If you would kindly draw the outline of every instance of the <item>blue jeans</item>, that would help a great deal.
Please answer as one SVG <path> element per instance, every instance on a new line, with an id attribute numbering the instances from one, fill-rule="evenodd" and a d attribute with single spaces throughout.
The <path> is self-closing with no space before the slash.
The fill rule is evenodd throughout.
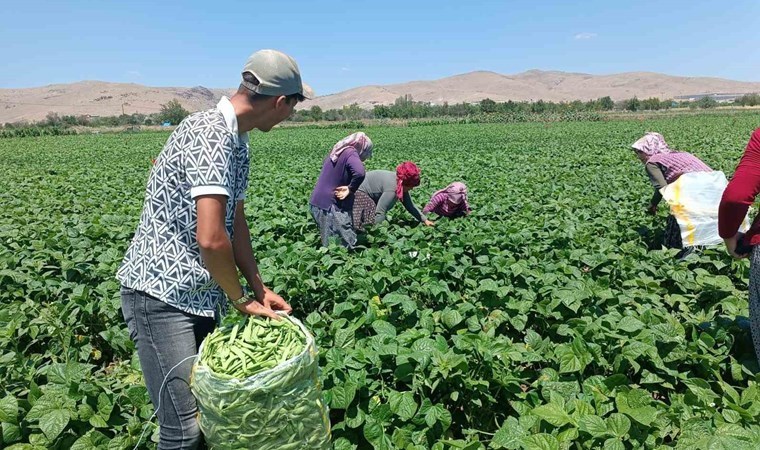
<path id="1" fill-rule="evenodd" d="M 164 380 L 170 370 L 184 359 L 196 354 L 200 343 L 215 328 L 215 320 L 211 318 L 196 316 L 177 309 L 143 292 L 121 287 L 122 311 L 132 340 L 136 345 L 141 367 L 149 395 L 154 407 L 158 409 L 157 416 L 160 427 L 159 450 L 175 449 L 186 450 L 198 449 L 203 440 L 196 418 L 197 406 L 189 387 L 189 380 L 194 359 L 191 358 L 177 366 L 171 373 L 159 397 L 159 391 Z"/>

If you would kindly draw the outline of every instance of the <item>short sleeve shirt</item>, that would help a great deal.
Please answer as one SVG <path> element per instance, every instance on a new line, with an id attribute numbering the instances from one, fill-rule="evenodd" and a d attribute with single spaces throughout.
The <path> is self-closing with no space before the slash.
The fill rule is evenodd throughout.
<path id="1" fill-rule="evenodd" d="M 230 239 L 234 239 L 233 226 L 236 202 L 245 198 L 249 172 L 249 156 L 247 134 L 239 135 L 236 116 L 230 100 L 223 97 L 216 108 L 192 114 L 179 124 L 156 159 L 149 176 L 141 217 L 136 232 L 117 273 L 117 278 L 125 287 L 145 292 L 187 313 L 213 318 L 219 307 L 224 305 L 225 295 L 203 264 L 196 237 L 197 215 L 195 200 L 198 196 L 215 194 L 227 196 L 225 224 Z"/>

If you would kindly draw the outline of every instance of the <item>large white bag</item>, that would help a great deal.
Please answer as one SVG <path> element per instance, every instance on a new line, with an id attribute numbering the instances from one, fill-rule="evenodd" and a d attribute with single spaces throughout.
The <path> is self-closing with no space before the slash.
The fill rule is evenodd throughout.
<path id="1" fill-rule="evenodd" d="M 242 380 L 218 375 L 201 361 L 205 339 L 201 346 L 192 372 L 191 389 L 196 398 L 199 410 L 198 422 L 210 450 L 302 450 L 327 450 L 330 446 L 331 435 L 328 406 L 323 402 L 321 387 L 318 377 L 318 354 L 314 337 L 300 321 L 287 315 L 283 320 L 290 320 L 300 328 L 306 337 L 306 343 L 303 353 L 275 367 Z"/>
<path id="2" fill-rule="evenodd" d="M 718 210 L 722 195 L 728 183 L 725 174 L 719 170 L 710 172 L 695 172 L 683 174 L 674 182 L 668 185 L 660 191 L 678 222 L 684 247 L 695 246 L 708 246 L 721 244 L 723 240 L 718 233 Z M 745 232 L 749 229 L 749 221 L 746 216 L 740 227 L 740 231 Z"/>

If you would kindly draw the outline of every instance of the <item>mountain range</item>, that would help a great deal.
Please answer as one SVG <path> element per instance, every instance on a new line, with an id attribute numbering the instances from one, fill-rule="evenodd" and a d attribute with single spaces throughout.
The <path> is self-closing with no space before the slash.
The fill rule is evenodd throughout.
<path id="1" fill-rule="evenodd" d="M 507 75 L 486 71 L 477 71 L 434 80 L 357 87 L 341 92 L 317 97 L 299 105 L 299 109 L 319 106 L 324 110 L 338 108 L 356 103 L 363 108 L 371 108 L 376 105 L 391 104 L 400 96 L 411 95 L 414 100 L 440 104 L 444 103 L 477 102 L 487 97 L 496 101 L 559 101 L 588 100 L 608 96 L 615 100 L 656 97 L 663 99 L 711 94 L 739 94 L 760 92 L 760 82 L 748 82 L 706 77 L 681 77 L 649 72 L 632 72 L 604 75 L 551 71 L 531 70 L 513 75 Z M 34 88 L 0 89 L 0 123 L 41 120 L 50 112 L 66 115 L 108 116 L 137 113 L 149 114 L 160 111 L 160 106 L 173 99 L 179 100 L 187 110 L 194 111 L 212 107 L 222 95 L 230 95 L 235 89 L 211 89 L 199 86 L 189 88 L 179 87 L 152 87 L 130 83 L 115 83 L 100 81 L 82 81 L 68 84 L 57 84 Z"/>

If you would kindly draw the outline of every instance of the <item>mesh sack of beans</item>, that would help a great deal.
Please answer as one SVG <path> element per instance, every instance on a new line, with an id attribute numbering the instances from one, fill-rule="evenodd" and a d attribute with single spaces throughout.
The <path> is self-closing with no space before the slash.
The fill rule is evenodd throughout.
<path id="1" fill-rule="evenodd" d="M 318 377 L 318 355 L 313 336 L 301 322 L 289 316 L 284 316 L 278 321 L 254 317 L 250 317 L 222 325 L 202 342 L 193 370 L 191 389 L 197 400 L 199 411 L 199 424 L 209 448 L 213 450 L 234 449 L 281 450 L 294 449 L 328 449 L 330 445 L 330 426 L 328 416 L 328 408 L 323 399 Z"/>

